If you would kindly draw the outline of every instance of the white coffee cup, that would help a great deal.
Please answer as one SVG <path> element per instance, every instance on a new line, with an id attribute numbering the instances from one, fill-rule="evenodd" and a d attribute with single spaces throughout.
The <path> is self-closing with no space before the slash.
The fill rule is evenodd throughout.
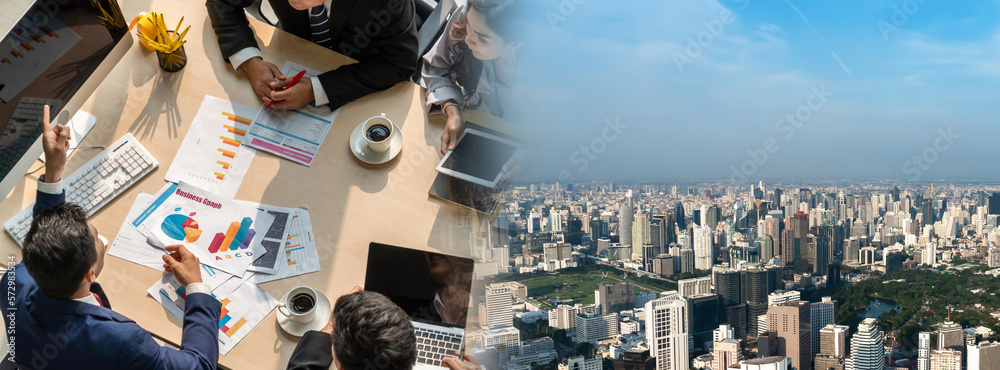
<path id="1" fill-rule="evenodd" d="M 278 303 L 277 307 L 280 313 L 300 323 L 310 323 L 315 317 L 319 300 L 317 292 L 313 289 L 305 286 L 301 286 L 293 289 L 286 295 L 283 300 Z M 308 295 L 312 302 L 311 306 L 307 304 L 308 300 L 299 295 Z M 301 306 L 296 309 L 295 304 L 297 303 Z M 301 302 L 295 302 L 297 297 Z"/>
<path id="2" fill-rule="evenodd" d="M 372 117 L 363 122 L 361 134 L 365 137 L 368 147 L 375 152 L 386 152 L 390 147 L 393 135 L 395 134 L 392 122 L 382 113 L 381 115 Z M 382 125 L 388 129 L 388 134 L 384 140 L 378 141 L 374 141 L 369 138 L 368 132 L 371 126 Z"/>

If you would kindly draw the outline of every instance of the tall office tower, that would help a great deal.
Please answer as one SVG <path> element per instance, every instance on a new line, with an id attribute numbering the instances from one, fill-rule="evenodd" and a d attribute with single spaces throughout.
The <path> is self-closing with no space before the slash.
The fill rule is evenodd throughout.
<path id="1" fill-rule="evenodd" d="M 598 341 L 614 337 L 619 334 L 618 319 L 618 314 L 614 313 L 603 315 L 587 312 L 577 314 L 576 319 L 576 337 L 579 342 L 588 342 L 594 344 Z"/>
<path id="2" fill-rule="evenodd" d="M 990 342 L 982 342 L 977 345 L 971 343 L 967 345 L 967 356 L 968 364 L 966 370 L 988 370 L 997 367 L 1000 362 L 1000 343 Z"/>
<path id="3" fill-rule="evenodd" d="M 651 244 L 655 247 L 660 248 L 661 250 L 670 244 L 666 242 L 665 226 L 666 222 L 662 215 L 654 215 L 650 220 L 650 240 L 649 244 Z"/>
<path id="4" fill-rule="evenodd" d="M 601 239 L 608 238 L 610 234 L 609 229 L 608 223 L 598 217 L 592 217 L 589 226 L 589 232 L 591 239 L 592 243 L 593 243 Z"/>
<path id="5" fill-rule="evenodd" d="M 646 342 L 656 360 L 656 370 L 689 370 L 689 355 L 688 332 L 689 326 L 687 320 L 687 304 L 684 299 L 677 295 L 673 295 L 648 302 L 645 306 L 646 316 Z"/>
<path id="6" fill-rule="evenodd" d="M 735 339 L 735 334 L 733 329 L 731 325 L 725 324 L 721 324 L 717 329 L 713 330 L 712 336 L 713 342 L 717 342 L 728 339 Z"/>
<path id="7" fill-rule="evenodd" d="M 988 205 L 988 214 L 993 215 L 1000 215 L 1000 192 L 994 192 L 989 196 Z"/>
<path id="8" fill-rule="evenodd" d="M 937 256 L 936 243 L 932 241 L 926 244 L 921 254 L 921 264 L 926 264 L 933 267 L 937 265 Z"/>
<path id="9" fill-rule="evenodd" d="M 549 230 L 555 233 L 562 232 L 563 230 L 563 215 L 555 210 L 550 210 Z"/>
<path id="10" fill-rule="evenodd" d="M 850 352 L 852 353 L 846 362 L 845 370 L 885 370 L 885 357 L 884 336 L 881 330 L 878 328 L 876 319 L 872 318 L 867 318 L 860 323 L 857 331 L 851 339 Z"/>
<path id="11" fill-rule="evenodd" d="M 505 210 L 501 210 L 498 214 L 494 221 L 495 235 L 497 236 L 493 239 L 496 241 L 495 246 L 510 246 L 510 220 L 509 213 Z"/>
<path id="12" fill-rule="evenodd" d="M 655 367 L 655 359 L 650 356 L 650 352 L 648 349 L 635 348 L 625 351 L 621 358 L 614 360 L 614 370 L 653 370 Z"/>
<path id="13" fill-rule="evenodd" d="M 512 292 L 510 287 L 504 284 L 490 284 L 486 289 L 486 310 L 488 317 L 488 325 L 490 329 L 495 329 L 513 326 L 513 312 L 512 308 L 513 298 Z"/>
<path id="14" fill-rule="evenodd" d="M 686 273 L 690 272 L 693 273 L 695 269 L 695 254 L 693 249 L 685 248 L 680 250 L 681 269 L 681 273 Z"/>
<path id="15" fill-rule="evenodd" d="M 760 246 L 760 259 L 761 263 L 766 263 L 772 259 L 776 256 L 775 243 L 770 236 L 766 236 L 758 238 L 758 242 Z"/>
<path id="16" fill-rule="evenodd" d="M 573 306 L 565 305 L 560 305 L 548 312 L 549 326 L 555 329 L 560 329 L 567 330 L 568 334 L 575 333 L 576 321 L 576 315 L 583 312 L 596 312 L 596 305 L 589 305 L 585 306 L 578 304 Z"/>
<path id="17" fill-rule="evenodd" d="M 679 293 L 683 298 L 700 294 L 712 293 L 712 277 L 707 277 L 678 280 L 678 289 Z"/>
<path id="18" fill-rule="evenodd" d="M 767 321 L 768 331 L 776 332 L 779 339 L 778 355 L 791 358 L 793 369 L 812 369 L 811 342 L 810 303 L 805 301 L 792 301 L 769 307 Z"/>
<path id="19" fill-rule="evenodd" d="M 677 242 L 677 231 L 676 216 L 671 212 L 663 213 L 664 221 L 663 225 L 664 229 L 664 240 L 665 246 Z"/>
<path id="20" fill-rule="evenodd" d="M 801 212 L 797 212 L 793 216 L 786 219 L 786 228 L 782 236 L 782 261 L 786 267 L 791 266 L 796 274 L 802 273 L 804 268 L 803 261 L 806 255 L 805 250 L 807 246 L 808 236 L 808 214 Z"/>
<path id="21" fill-rule="evenodd" d="M 867 247 L 861 248 L 860 253 L 860 257 L 859 264 L 864 265 L 874 265 L 876 261 L 876 253 L 877 249 L 871 246 Z"/>
<path id="22" fill-rule="evenodd" d="M 702 212 L 702 216 L 705 221 L 701 225 L 707 226 L 711 229 L 714 230 L 721 219 L 721 210 L 718 206 L 713 204 L 714 205 L 703 207 Z"/>
<path id="23" fill-rule="evenodd" d="M 815 369 L 830 370 L 844 370 L 846 355 L 847 357 L 847 338 L 849 331 L 849 326 L 829 324 L 820 330 L 820 349 L 818 355 L 814 358 L 815 365 Z"/>
<path id="24" fill-rule="evenodd" d="M 737 200 L 734 204 L 733 224 L 736 230 L 741 231 L 748 227 L 747 219 L 747 215 L 746 208 L 742 201 Z"/>
<path id="25" fill-rule="evenodd" d="M 712 369 L 729 369 L 730 366 L 738 364 L 743 358 L 742 342 L 735 339 L 726 339 L 719 341 L 715 341 L 713 349 L 713 354 Z"/>
<path id="26" fill-rule="evenodd" d="M 633 235 L 632 238 L 632 242 L 633 254 L 643 255 L 642 247 L 650 243 L 651 238 L 650 235 L 650 226 L 647 214 L 640 209 L 638 213 L 634 215 L 632 226 Z"/>
<path id="27" fill-rule="evenodd" d="M 715 260 L 713 252 L 712 241 L 712 230 L 705 226 L 696 226 L 694 229 L 693 247 L 695 254 L 695 268 L 702 270 L 710 270 L 714 264 Z"/>
<path id="28" fill-rule="evenodd" d="M 831 297 L 822 297 L 821 302 L 812 303 L 810 309 L 811 315 L 812 345 L 812 356 L 815 356 L 819 353 L 821 345 L 820 336 L 820 331 L 829 324 L 835 323 L 835 303 Z"/>
<path id="29" fill-rule="evenodd" d="M 715 293 L 720 296 L 721 303 L 725 306 L 736 305 L 742 303 L 741 292 L 740 271 L 732 269 L 718 268 L 713 270 L 713 279 L 715 283 Z"/>
<path id="30" fill-rule="evenodd" d="M 679 200 L 675 206 L 674 212 L 676 219 L 676 224 L 679 230 L 686 230 L 687 224 L 685 218 L 685 211 L 681 202 Z"/>
<path id="31" fill-rule="evenodd" d="M 896 202 L 900 201 L 900 190 L 897 185 L 896 187 L 894 184 L 894 187 L 890 192 L 892 199 L 892 201 Z"/>
<path id="32" fill-rule="evenodd" d="M 996 247 L 990 247 L 988 251 L 987 258 L 988 267 L 993 268 L 1000 267 L 1000 248 Z"/>
<path id="33" fill-rule="evenodd" d="M 629 190 L 621 204 L 619 212 L 619 229 L 620 243 L 632 247 L 633 243 L 632 239 L 633 231 L 634 206 L 631 189 Z"/>
<path id="34" fill-rule="evenodd" d="M 930 356 L 931 336 L 931 332 L 920 332 L 918 335 L 918 359 L 917 370 L 930 370 Z"/>
<path id="35" fill-rule="evenodd" d="M 762 358 L 772 356 L 776 356 L 778 352 L 778 337 L 776 332 L 765 331 L 757 336 L 757 357 Z"/>
<path id="36" fill-rule="evenodd" d="M 723 314 L 721 321 L 729 324 L 734 327 L 736 338 L 745 338 L 747 335 L 747 330 L 748 326 L 747 321 L 747 304 L 740 304 L 738 305 L 726 306 L 722 308 Z"/>
<path id="37" fill-rule="evenodd" d="M 714 332 L 720 325 L 720 307 L 718 295 L 709 293 L 705 293 L 686 297 L 688 317 L 688 326 L 692 341 L 690 345 L 691 349 L 702 349 L 706 347 L 706 343 L 710 345 L 713 341 Z"/>
<path id="38" fill-rule="evenodd" d="M 527 225 L 527 230 L 528 234 L 532 234 L 537 233 L 542 231 L 541 213 L 532 210 L 529 214 Z"/>
<path id="39" fill-rule="evenodd" d="M 809 263 L 812 267 L 811 273 L 821 275 L 826 274 L 826 269 L 830 262 L 832 254 L 831 235 L 823 235 L 828 233 L 832 233 L 832 228 L 828 227 L 821 227 L 816 229 L 819 233 L 815 235 L 810 235 Z"/>
<path id="40" fill-rule="evenodd" d="M 930 360 L 930 370 L 962 370 L 962 351 L 956 350 L 936 350 L 931 351 Z"/>
<path id="41" fill-rule="evenodd" d="M 702 226 L 704 221 L 702 217 L 701 216 L 701 210 L 699 209 L 693 209 L 692 211 L 691 224 L 694 226 Z"/>
<path id="42" fill-rule="evenodd" d="M 752 336 L 763 331 L 758 325 L 758 317 L 767 313 L 768 299 L 768 295 L 775 290 L 778 284 L 772 280 L 781 275 L 775 274 L 773 270 L 767 269 L 755 268 L 755 269 L 740 270 L 741 300 L 747 304 L 747 317 L 745 321 L 747 325 L 746 332 Z"/>
<path id="43" fill-rule="evenodd" d="M 964 345 L 964 333 L 960 325 L 950 321 L 939 324 L 938 335 L 937 341 L 938 345 L 937 349 L 940 350 L 954 349 L 959 350 L 963 349 Z"/>
<path id="44" fill-rule="evenodd" d="M 606 315 L 612 313 L 617 313 L 621 311 L 633 309 L 635 296 L 634 297 L 632 284 L 628 282 L 613 284 L 601 283 L 595 291 L 595 302 L 602 315 Z"/>
<path id="45" fill-rule="evenodd" d="M 482 348 L 495 348 L 500 354 L 500 368 L 507 368 L 511 357 L 520 354 L 520 332 L 517 328 L 511 327 L 503 327 L 505 328 L 490 329 L 482 332 L 482 337 L 478 346 Z"/>

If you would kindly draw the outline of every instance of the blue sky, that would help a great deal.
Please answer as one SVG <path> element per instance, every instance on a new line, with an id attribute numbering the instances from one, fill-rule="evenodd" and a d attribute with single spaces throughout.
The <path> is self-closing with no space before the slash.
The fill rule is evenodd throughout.
<path id="1" fill-rule="evenodd" d="M 800 1 L 723 0 L 615 1 L 575 0 L 547 1 L 537 4 L 536 15 L 548 19 L 530 32 L 532 42 L 521 50 L 523 87 L 530 96 L 525 123 L 535 151 L 530 180 L 553 180 L 568 176 L 576 180 L 704 179 L 881 178 L 908 180 L 1000 178 L 997 146 L 1000 114 L 1000 2 L 886 1 Z M 600 138 L 608 118 L 627 127 L 611 140 Z M 600 153 L 585 154 L 580 146 L 591 146 Z M 799 126 L 781 120 L 790 114 Z M 822 90 L 826 99 L 809 98 Z"/>

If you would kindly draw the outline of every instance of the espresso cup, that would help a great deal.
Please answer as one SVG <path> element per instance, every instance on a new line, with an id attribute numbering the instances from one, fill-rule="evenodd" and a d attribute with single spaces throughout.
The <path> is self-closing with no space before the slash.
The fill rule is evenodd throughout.
<path id="1" fill-rule="evenodd" d="M 390 147 L 391 141 L 394 134 L 393 125 L 391 121 L 385 117 L 384 113 L 379 116 L 375 116 L 368 119 L 362 125 L 362 132 L 369 148 L 374 151 L 379 153 L 387 151 Z"/>
<path id="2" fill-rule="evenodd" d="M 317 292 L 313 289 L 305 286 L 300 286 L 291 290 L 277 306 L 278 310 L 284 315 L 300 323 L 310 323 L 315 317 L 319 300 Z"/>

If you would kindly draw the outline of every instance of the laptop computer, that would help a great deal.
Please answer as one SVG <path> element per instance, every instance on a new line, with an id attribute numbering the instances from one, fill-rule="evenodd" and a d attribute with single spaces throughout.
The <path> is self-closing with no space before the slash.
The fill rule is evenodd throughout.
<path id="1" fill-rule="evenodd" d="M 418 359 L 414 369 L 443 369 L 442 360 L 447 357 L 457 357 L 456 352 L 461 354 L 464 349 L 465 326 L 470 298 L 474 263 L 472 259 L 371 242 L 369 249 L 364 289 L 383 294 L 403 309 L 411 318 L 417 340 Z"/>

